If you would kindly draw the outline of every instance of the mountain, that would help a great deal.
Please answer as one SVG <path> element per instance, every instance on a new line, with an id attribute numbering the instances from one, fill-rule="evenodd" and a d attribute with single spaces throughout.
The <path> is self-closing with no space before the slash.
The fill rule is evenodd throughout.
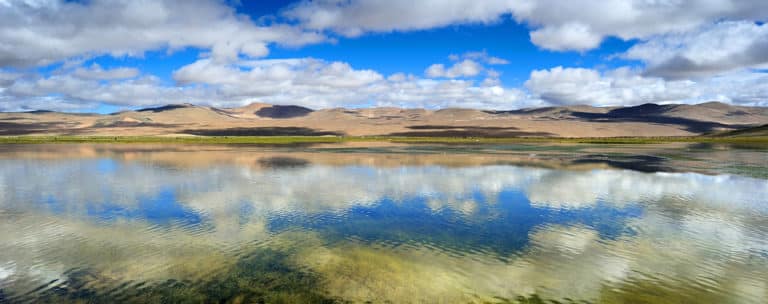
<path id="1" fill-rule="evenodd" d="M 536 108 L 507 111 L 491 111 L 457 108 L 434 110 L 385 107 L 358 109 L 339 108 L 315 110 L 299 106 L 256 103 L 236 108 L 218 108 L 184 104 L 176 104 L 108 114 L 80 114 L 45 111 L 0 113 L 0 135 L 134 135 L 138 136 L 191 135 L 290 135 L 409 136 L 566 137 L 667 136 L 692 136 L 706 134 L 717 134 L 768 125 L 768 108 L 735 106 L 717 102 L 709 102 L 695 105 L 673 104 L 669 105 L 647 104 L 625 107 L 595 107 L 584 105 Z"/>

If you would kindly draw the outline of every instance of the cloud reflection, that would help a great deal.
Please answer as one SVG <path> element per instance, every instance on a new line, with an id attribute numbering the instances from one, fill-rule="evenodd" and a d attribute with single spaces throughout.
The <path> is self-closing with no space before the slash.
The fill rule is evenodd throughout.
<path id="1" fill-rule="evenodd" d="M 232 264 L 232 257 L 262 245 L 296 249 L 295 262 L 325 276 L 330 294 L 357 300 L 373 299 L 400 302 L 430 299 L 473 301 L 535 293 L 552 298 L 596 299 L 619 296 L 610 290 L 649 287 L 638 282 L 664 283 L 694 295 L 701 282 L 713 291 L 740 290 L 735 298 L 749 302 L 765 298 L 768 249 L 765 224 L 768 193 L 767 180 L 734 175 L 706 175 L 694 173 L 647 173 L 613 169 L 567 170 L 505 165 L 464 166 L 382 166 L 354 164 L 317 164 L 290 154 L 291 166 L 242 166 L 234 162 L 221 161 L 200 166 L 172 166 L 143 158 L 129 160 L 116 158 L 50 159 L 14 158 L 0 161 L 0 287 L 27 290 L 55 280 L 65 282 L 68 271 L 80 268 L 94 269 L 105 282 L 149 281 L 173 278 L 204 278 Z M 374 207 L 387 200 L 406 209 L 415 197 L 425 202 L 435 217 L 449 214 L 447 219 L 467 226 L 470 230 L 505 214 L 497 211 L 508 202 L 558 212 L 637 206 L 643 212 L 625 222 L 633 233 L 605 239 L 595 226 L 546 220 L 529 231 L 507 231 L 511 234 L 528 233 L 529 246 L 501 257 L 479 249 L 456 252 L 438 244 L 379 244 L 348 238 L 329 243 L 319 231 L 296 230 L 272 231 L 269 224 L 276 218 L 308 218 L 320 221 L 329 214 L 343 218 L 357 208 Z M 179 214 L 194 214 L 200 221 L 186 223 Z M 511 193 L 522 194 L 523 201 L 505 202 Z M 147 212 L 148 205 L 164 210 Z M 169 217 L 161 222 L 152 217 Z M 405 227 L 406 233 L 420 234 Z"/>

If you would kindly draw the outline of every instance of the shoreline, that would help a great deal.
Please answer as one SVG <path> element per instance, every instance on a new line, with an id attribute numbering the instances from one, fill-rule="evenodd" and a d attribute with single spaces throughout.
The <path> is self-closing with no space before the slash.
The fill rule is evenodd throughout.
<path id="1" fill-rule="evenodd" d="M 474 144 L 497 143 L 576 143 L 599 144 L 646 144 L 687 142 L 692 143 L 733 143 L 768 144 L 768 136 L 720 137 L 699 136 L 689 137 L 597 137 L 575 138 L 541 137 L 406 137 L 384 136 L 0 136 L 0 144 L 35 144 L 58 143 L 179 143 L 202 144 L 286 144 L 319 143 L 372 142 L 421 143 Z"/>

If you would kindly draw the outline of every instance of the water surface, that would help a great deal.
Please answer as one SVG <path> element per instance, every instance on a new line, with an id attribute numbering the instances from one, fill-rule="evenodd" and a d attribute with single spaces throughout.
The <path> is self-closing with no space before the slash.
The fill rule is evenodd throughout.
<path id="1" fill-rule="evenodd" d="M 689 144 L 641 145 L 481 145 L 477 146 L 393 145 L 323 145 L 288 147 L 115 144 L 0 145 L 0 302 L 135 302 L 139 303 L 212 302 L 395 302 L 482 302 L 500 303 L 548 300 L 599 303 L 765 303 L 768 299 L 768 151 L 763 147 Z"/>

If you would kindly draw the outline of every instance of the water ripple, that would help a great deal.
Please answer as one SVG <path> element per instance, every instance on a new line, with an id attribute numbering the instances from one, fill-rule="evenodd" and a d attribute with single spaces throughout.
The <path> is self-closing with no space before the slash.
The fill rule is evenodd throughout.
<path id="1" fill-rule="evenodd" d="M 746 175 L 707 165 L 702 154 L 695 155 L 697 172 L 688 172 L 693 165 L 672 166 L 673 158 L 655 157 L 664 172 L 609 166 L 654 155 L 656 147 L 644 147 L 633 156 L 605 147 L 590 156 L 572 151 L 564 154 L 545 148 L 485 147 L 481 155 L 464 146 L 461 154 L 435 153 L 443 148 L 423 147 L 428 153 L 413 155 L 405 148 L 396 149 L 397 154 L 374 154 L 361 149 L 341 153 L 222 147 L 173 151 L 147 149 L 137 155 L 112 147 L 90 152 L 94 159 L 64 150 L 51 155 L 77 155 L 57 158 L 36 150 L 0 156 L 0 302 L 130 302 L 217 301 L 277 302 L 280 296 L 296 299 L 395 302 L 498 302 L 516 298 L 609 302 L 725 302 L 764 303 L 768 289 L 768 182 L 758 174 Z M 734 151 L 754 172 L 765 152 Z M 533 148 L 538 162 L 548 159 L 557 161 L 524 167 L 516 156 L 523 153 L 527 162 Z M 264 160 L 287 159 L 300 166 L 265 166 Z M 730 169 L 740 160 L 724 159 Z M 723 156 L 714 151 L 711 160 Z"/>

